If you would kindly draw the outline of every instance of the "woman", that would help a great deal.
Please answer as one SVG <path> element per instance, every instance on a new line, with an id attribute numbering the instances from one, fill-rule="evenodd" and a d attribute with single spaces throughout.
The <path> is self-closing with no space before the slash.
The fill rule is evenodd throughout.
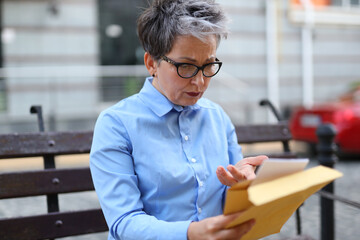
<path id="1" fill-rule="evenodd" d="M 96 124 L 90 158 L 90 165 L 96 191 L 109 227 L 109 239 L 238 239 L 253 226 L 254 220 L 230 229 L 225 228 L 227 224 L 236 218 L 238 214 L 223 216 L 222 211 L 226 188 L 241 180 L 254 178 L 254 166 L 258 165 L 267 157 L 263 156 L 243 159 L 232 123 L 221 107 L 202 97 L 212 77 L 218 73 L 222 64 L 216 57 L 216 51 L 221 39 L 227 36 L 225 15 L 219 6 L 210 0 L 154 0 L 152 4 L 138 19 L 138 34 L 145 50 L 144 63 L 152 77 L 147 78 L 141 91 L 135 95 L 123 100 L 101 113 Z"/>

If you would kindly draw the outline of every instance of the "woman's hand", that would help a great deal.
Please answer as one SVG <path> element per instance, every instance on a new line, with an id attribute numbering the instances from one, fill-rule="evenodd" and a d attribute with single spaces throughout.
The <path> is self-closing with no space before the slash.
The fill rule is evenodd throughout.
<path id="1" fill-rule="evenodd" d="M 268 159 L 268 157 L 264 155 L 258 155 L 260 156 L 244 158 L 234 165 L 231 165 L 227 166 L 227 171 L 221 166 L 218 167 L 216 171 L 217 176 L 221 183 L 228 186 L 231 186 L 242 180 L 250 180 L 255 178 L 256 176 L 254 171 L 255 171 L 256 166 L 261 165 L 264 160 Z"/>
<path id="2" fill-rule="evenodd" d="M 236 226 L 232 228 L 226 229 L 225 227 L 231 222 L 237 218 L 241 213 L 241 212 L 229 215 L 221 215 L 205 219 L 198 222 L 193 222 L 189 225 L 188 232 L 188 240 L 202 240 L 229 239 L 234 239 L 238 240 L 250 230 L 255 224 L 255 220 L 250 220 L 246 222 Z"/>

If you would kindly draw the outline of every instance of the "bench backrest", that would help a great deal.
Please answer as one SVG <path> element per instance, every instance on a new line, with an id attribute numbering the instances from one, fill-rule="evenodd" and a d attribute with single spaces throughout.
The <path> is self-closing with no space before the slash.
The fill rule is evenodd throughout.
<path id="1" fill-rule="evenodd" d="M 92 131 L 86 132 L 48 132 L 13 134 L 8 134 L 0 135 L 0 159 L 19 158 L 28 157 L 43 156 L 46 169 L 42 170 L 4 173 L 0 173 L 0 199 L 16 198 L 21 197 L 46 195 L 48 202 L 48 214 L 24 217 L 19 217 L 4 219 L 0 219 L 1 239 L 49 239 L 98 232 L 103 232 L 108 230 L 104 217 L 102 213 L 101 209 L 96 209 L 68 212 L 60 212 L 57 200 L 57 194 L 94 190 L 89 168 L 58 169 L 46 166 L 46 161 L 50 160 L 59 155 L 89 153 L 92 140 Z M 236 131 L 239 143 L 280 142 L 284 142 L 285 155 L 288 155 L 286 146 L 291 137 L 290 131 L 286 122 L 273 124 L 236 126 Z"/>
<path id="2" fill-rule="evenodd" d="M 238 138 L 238 143 L 248 143 L 271 142 L 287 142 L 291 140 L 292 136 L 287 121 L 282 121 L 282 122 L 271 124 L 263 124 L 243 125 L 235 126 L 236 133 Z"/>
<path id="3" fill-rule="evenodd" d="M 282 121 L 272 124 L 261 124 L 243 125 L 235 126 L 235 130 L 237 135 L 239 144 L 265 143 L 272 142 L 282 142 L 283 148 L 283 152 L 267 154 L 269 157 L 280 158 L 297 158 L 296 154 L 295 154 L 290 151 L 289 142 L 292 138 L 291 132 L 288 125 L 288 121 Z"/>
<path id="4" fill-rule="evenodd" d="M 48 206 L 48 214 L 0 219 L 1 239 L 48 239 L 99 232 L 103 232 L 108 230 L 104 217 L 102 213 L 101 209 L 94 209 L 66 212 L 59 211 L 57 195 L 63 193 L 68 193 L 94 190 L 89 167 L 83 168 L 60 169 L 50 168 L 42 170 L 4 173 L 0 173 L 0 199 L 5 199 L 22 197 L 46 195 Z M 44 161 L 51 160 L 57 155 L 90 153 L 92 139 L 92 132 L 47 132 L 0 135 L 0 159 L 19 158 L 27 157 L 44 156 Z"/>

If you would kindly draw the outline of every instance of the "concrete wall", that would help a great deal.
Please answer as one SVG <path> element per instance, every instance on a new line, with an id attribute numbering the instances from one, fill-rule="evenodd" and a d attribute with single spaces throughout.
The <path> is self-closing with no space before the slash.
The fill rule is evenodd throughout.
<path id="1" fill-rule="evenodd" d="M 3 3 L 3 28 L 14 32 L 14 40 L 4 45 L 4 49 L 5 63 L 7 67 L 12 66 L 73 65 L 96 65 L 98 53 L 97 30 L 97 17 L 96 0 L 70 0 L 56 1 L 34 0 L 5 0 Z M 57 5 L 50 5 L 55 2 Z"/>
<path id="2" fill-rule="evenodd" d="M 68 0 L 56 1 L 34 0 L 5 0 L 2 7 L 3 36 L 5 36 L 3 43 L 4 66 L 6 69 L 0 73 L 5 78 L 6 94 L 6 112 L 0 112 L 0 125 L 4 132 L 9 128 L 8 123 L 11 122 L 10 131 L 22 130 L 26 131 L 32 128 L 27 124 L 34 122 L 34 117 L 29 115 L 29 107 L 34 104 L 43 106 L 45 117 L 51 116 L 59 119 L 63 118 L 71 120 L 93 118 L 97 113 L 95 109 L 99 99 L 97 87 L 98 81 L 97 74 L 92 73 L 97 69 L 87 68 L 87 66 L 96 66 L 98 62 L 98 53 L 97 12 L 96 0 Z"/>
<path id="3" fill-rule="evenodd" d="M 218 56 L 224 63 L 223 70 L 232 75 L 234 81 L 231 85 L 236 89 L 236 94 L 232 88 L 226 94 L 216 93 L 222 84 L 218 83 L 209 96 L 219 101 L 236 122 L 262 122 L 268 119 L 266 112 L 257 105 L 258 100 L 268 97 L 267 87 L 266 50 L 266 0 L 241 1 L 228 0 L 221 3 L 232 19 L 231 28 L 231 33 L 228 39 L 223 42 L 218 51 Z M 314 102 L 319 103 L 332 100 L 346 91 L 353 82 L 360 81 L 360 26 L 354 27 L 341 27 L 333 25 L 314 26 L 313 37 Z M 278 48 L 277 52 L 280 93 L 280 108 L 291 107 L 302 104 L 303 99 L 302 92 L 302 60 L 301 56 L 302 50 L 301 33 L 302 25 L 289 21 L 289 10 L 288 1 L 280 0 L 275 2 L 278 8 L 276 20 Z M 243 90 L 237 83 L 241 82 Z M 235 114 L 231 113 L 235 110 Z"/>
<path id="4" fill-rule="evenodd" d="M 69 0 L 57 1 L 56 13 L 50 10 L 52 1 L 38 0 L 3 0 L 3 26 L 9 37 L 3 46 L 6 70 L 1 72 L 5 80 L 7 94 L 5 111 L 0 112 L 0 132 L 26 131 L 33 129 L 34 117 L 28 114 L 30 105 L 35 104 L 43 105 L 45 118 L 56 117 L 59 129 L 92 128 L 98 112 L 113 103 L 101 101 L 100 80 L 103 73 L 97 68 L 99 52 L 97 25 L 97 6 L 95 0 Z M 259 123 L 269 121 L 268 111 L 258 106 L 260 100 L 268 97 L 267 75 L 266 0 L 241 1 L 237 0 L 220 1 L 231 18 L 230 28 L 231 32 L 228 38 L 222 42 L 218 50 L 218 58 L 224 63 L 221 72 L 213 79 L 205 96 L 221 104 L 236 124 L 245 123 Z M 360 27 L 342 27 L 330 25 L 326 26 L 315 26 L 313 31 L 314 91 L 314 102 L 319 103 L 334 99 L 347 90 L 350 84 L 360 80 Z M 276 0 L 277 11 L 275 20 L 277 29 L 276 35 L 278 47 L 276 54 L 278 62 L 280 108 L 292 107 L 303 103 L 302 74 L 302 50 L 301 33 L 302 25 L 289 21 L 289 8 L 287 0 Z M 147 75 L 145 70 L 140 75 Z"/>

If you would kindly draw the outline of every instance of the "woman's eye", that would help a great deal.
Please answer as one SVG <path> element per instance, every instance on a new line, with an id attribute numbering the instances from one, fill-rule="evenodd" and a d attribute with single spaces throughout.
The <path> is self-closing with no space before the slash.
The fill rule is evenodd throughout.
<path id="1" fill-rule="evenodd" d="M 184 65 L 180 65 L 179 68 L 181 68 L 183 70 L 193 70 L 194 68 L 194 66 L 187 64 L 182 64 Z"/>

